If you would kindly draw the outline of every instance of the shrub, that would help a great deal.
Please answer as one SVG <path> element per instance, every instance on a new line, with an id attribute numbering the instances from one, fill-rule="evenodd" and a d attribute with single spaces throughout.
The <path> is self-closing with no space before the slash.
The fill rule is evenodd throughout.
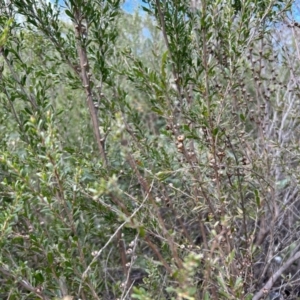
<path id="1" fill-rule="evenodd" d="M 287 17 L 291 10 L 291 2 L 279 1 L 226 2 L 222 1 L 146 1 L 143 8 L 147 16 L 122 12 L 120 0 L 98 1 L 69 0 L 62 4 L 31 0 L 15 0 L 2 5 L 0 23 L 3 29 L 0 40 L 2 66 L 1 73 L 1 161 L 0 265 L 1 299 L 55 299 L 71 297 L 85 299 L 261 299 L 284 295 L 291 298 L 297 296 L 298 264 L 300 255 L 298 241 L 298 155 L 298 67 L 297 23 L 290 23 Z"/>

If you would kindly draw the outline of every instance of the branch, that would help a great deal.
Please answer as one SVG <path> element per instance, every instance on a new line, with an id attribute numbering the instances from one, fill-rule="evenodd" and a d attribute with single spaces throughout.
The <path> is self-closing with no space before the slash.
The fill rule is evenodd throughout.
<path id="1" fill-rule="evenodd" d="M 94 134 L 103 164 L 106 167 L 108 164 L 106 155 L 105 150 L 105 140 L 102 136 L 99 128 L 100 126 L 96 108 L 95 107 L 92 96 L 92 90 L 90 77 L 88 56 L 87 51 L 83 44 L 82 40 L 87 33 L 86 32 L 87 29 L 85 27 L 82 23 L 80 15 L 82 15 L 77 7 L 74 10 L 76 17 L 76 23 L 74 24 L 75 30 L 75 34 L 77 42 L 77 50 L 80 62 L 81 76 L 81 80 L 84 87 L 86 93 L 88 106 L 90 114 L 92 121 Z"/>
<path id="2" fill-rule="evenodd" d="M 159 19 L 161 24 L 163 36 L 169 53 L 172 63 L 172 71 L 177 89 L 178 95 L 180 98 L 180 100 L 182 100 L 181 93 L 181 89 L 178 78 L 179 74 L 174 65 L 173 54 L 171 51 L 170 44 L 168 39 L 165 21 L 163 12 L 160 5 L 160 0 L 156 0 L 156 3 L 158 11 Z"/>
<path id="3" fill-rule="evenodd" d="M 300 251 L 297 252 L 297 253 L 288 260 L 273 274 L 265 285 L 261 288 L 259 292 L 256 293 L 252 299 L 253 300 L 258 300 L 264 296 L 265 295 L 265 291 L 269 291 L 272 287 L 275 282 L 283 273 L 289 267 L 298 259 L 300 258 Z"/>
<path id="4" fill-rule="evenodd" d="M 97 253 L 94 257 L 91 262 L 83 273 L 82 276 L 82 282 L 86 278 L 88 274 L 91 269 L 92 265 L 96 262 L 101 255 L 102 253 L 108 246 L 117 235 L 120 231 L 128 222 L 130 220 L 134 217 L 143 206 L 146 201 L 147 200 L 151 190 L 152 186 L 151 184 L 151 187 L 149 191 L 139 207 L 134 211 L 128 219 L 120 225 L 114 233 L 109 239 L 106 243 Z M 81 281 L 79 288 L 78 294 L 79 296 L 82 288 L 82 283 Z"/>
<path id="5" fill-rule="evenodd" d="M 9 271 L 8 271 L 6 267 L 0 267 L 0 272 L 6 276 L 11 277 L 13 277 L 25 290 L 30 292 L 34 294 L 39 298 L 45 300 L 49 300 L 51 299 L 44 295 L 43 295 L 42 291 L 43 290 L 32 286 L 27 280 L 21 278 L 17 278 L 17 276 L 15 276 Z"/>

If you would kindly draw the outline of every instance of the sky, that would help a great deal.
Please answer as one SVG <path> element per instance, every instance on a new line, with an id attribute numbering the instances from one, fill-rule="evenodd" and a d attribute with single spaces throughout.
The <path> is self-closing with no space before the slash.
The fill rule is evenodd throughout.
<path id="1" fill-rule="evenodd" d="M 123 8 L 125 11 L 130 13 L 134 11 L 136 7 L 140 4 L 142 4 L 142 1 L 140 0 L 125 0 L 125 3 L 123 4 Z"/>
<path id="2" fill-rule="evenodd" d="M 125 0 L 123 5 L 123 9 L 127 12 L 131 13 L 132 12 L 138 7 L 138 5 L 142 4 L 142 0 Z M 63 0 L 59 0 L 59 3 L 62 4 L 63 4 L 64 1 Z"/>
<path id="3" fill-rule="evenodd" d="M 122 6 L 125 11 L 129 13 L 135 12 L 134 11 L 135 9 L 143 4 L 146 5 L 141 1 L 143 0 L 125 0 L 123 6 Z M 295 0 L 293 4 L 293 14 L 292 18 L 297 20 L 299 23 L 300 16 L 300 12 L 299 1 Z M 59 4 L 63 4 L 64 0 L 59 0 Z M 52 1 L 54 0 L 49 0 Z"/>

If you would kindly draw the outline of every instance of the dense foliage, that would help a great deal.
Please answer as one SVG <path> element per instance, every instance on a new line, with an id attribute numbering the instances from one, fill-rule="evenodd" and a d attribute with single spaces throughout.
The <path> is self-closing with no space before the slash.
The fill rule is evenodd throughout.
<path id="1" fill-rule="evenodd" d="M 300 296 L 299 281 L 300 254 L 299 135 L 299 24 L 292 19 L 292 2 L 283 0 L 223 1 L 178 1 L 144 0 L 143 10 L 130 14 L 121 10 L 121 0 L 68 0 L 54 3 L 34 0 L 0 1 L 0 64 L 0 146 L 0 299 L 158 299 L 215 299 L 295 299 Z"/>

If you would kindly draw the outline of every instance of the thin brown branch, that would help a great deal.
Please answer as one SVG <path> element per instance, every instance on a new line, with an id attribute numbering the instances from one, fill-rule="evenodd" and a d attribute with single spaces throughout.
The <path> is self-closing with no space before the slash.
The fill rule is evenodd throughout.
<path id="1" fill-rule="evenodd" d="M 145 240 L 154 253 L 162 264 L 163 264 L 165 268 L 168 272 L 169 273 L 171 274 L 172 273 L 172 269 L 171 268 L 168 264 L 164 259 L 162 255 L 161 255 L 159 250 L 156 246 L 156 245 L 152 243 L 148 236 L 147 237 L 146 235 Z"/>
<path id="2" fill-rule="evenodd" d="M 89 63 L 87 54 L 87 50 L 84 45 L 84 41 L 86 33 L 86 29 L 84 24 L 82 22 L 82 17 L 79 8 L 74 8 L 75 14 L 77 18 L 75 25 L 74 23 L 75 31 L 75 35 L 77 42 L 77 48 L 78 56 L 80 61 L 81 75 L 81 79 L 83 86 L 85 90 L 87 102 L 92 122 L 94 134 L 103 165 L 106 167 L 108 163 L 107 158 L 105 151 L 105 140 L 102 136 L 100 132 L 100 127 L 99 120 L 97 114 L 97 110 L 95 107 L 92 96 L 92 90 L 89 73 Z"/>
<path id="3" fill-rule="evenodd" d="M 41 290 L 41 289 L 34 287 L 26 280 L 19 277 L 15 276 L 4 267 L 0 267 L 0 273 L 1 273 L 6 276 L 3 277 L 13 277 L 25 290 L 35 294 L 38 298 L 45 300 L 50 300 L 50 298 L 44 295 L 43 294 Z"/>
<path id="4" fill-rule="evenodd" d="M 133 157 L 129 154 L 128 155 L 128 161 L 131 167 L 134 171 L 137 177 L 139 182 L 145 193 L 149 193 L 149 199 L 151 202 L 153 208 L 156 213 L 156 216 L 163 232 L 163 233 L 167 239 L 169 246 L 175 261 L 176 262 L 178 267 L 181 268 L 182 266 L 182 261 L 179 256 L 177 251 L 177 247 L 175 246 L 174 239 L 169 233 L 161 216 L 159 212 L 159 210 L 153 197 L 150 191 L 149 186 L 146 180 L 141 174 L 138 169 L 137 165 Z"/>
<path id="5" fill-rule="evenodd" d="M 256 293 L 252 299 L 253 300 L 258 300 L 262 298 L 264 296 L 265 292 L 265 291 L 269 291 L 272 287 L 273 285 L 276 281 L 294 262 L 300 258 L 300 251 L 299 251 L 282 265 L 269 279 L 265 285 Z"/>

